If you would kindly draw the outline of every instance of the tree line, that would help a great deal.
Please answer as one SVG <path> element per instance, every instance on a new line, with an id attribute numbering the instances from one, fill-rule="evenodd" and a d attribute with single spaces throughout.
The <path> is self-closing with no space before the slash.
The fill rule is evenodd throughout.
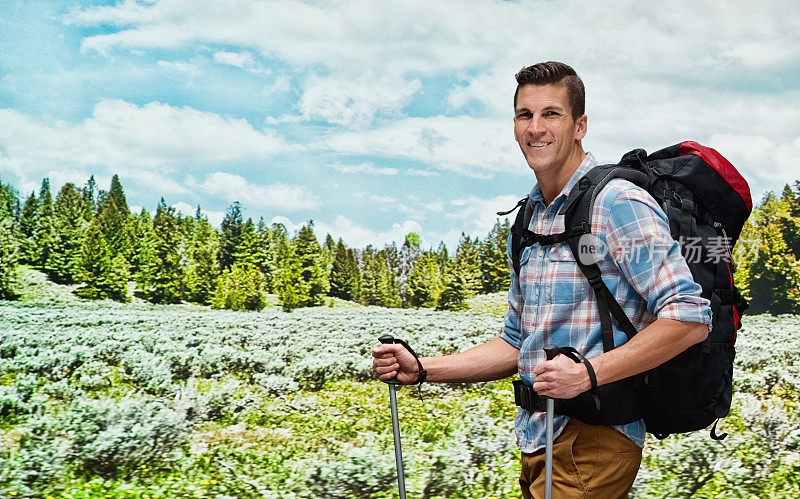
<path id="1" fill-rule="evenodd" d="M 380 249 L 370 245 L 363 249 L 351 248 L 328 234 L 320 245 L 311 220 L 292 235 L 283 224 L 243 219 L 243 207 L 236 201 L 229 207 L 219 229 L 211 225 L 198 206 L 195 216 L 183 216 L 161 199 L 153 216 L 144 208 L 137 215 L 131 212 L 118 176 L 114 175 L 108 192 L 98 188 L 93 176 L 81 188 L 67 182 L 53 199 L 48 178 L 43 179 L 39 193 L 32 192 L 23 202 L 14 187 L 0 182 L 0 299 L 17 299 L 17 265 L 24 264 L 44 271 L 52 281 L 62 284 L 81 284 L 74 292 L 83 298 L 130 301 L 132 292 L 152 303 L 194 302 L 218 308 L 258 310 L 264 307 L 267 293 L 275 294 L 286 310 L 323 304 L 328 297 L 387 307 L 427 307 L 456 310 L 466 308 L 465 301 L 476 294 L 508 290 L 509 280 L 506 247 L 510 226 L 508 221 L 497 221 L 483 240 L 463 234 L 452 257 L 444 242 L 435 249 L 423 250 L 418 233 L 409 233 L 399 247 L 395 242 Z M 750 302 L 751 313 L 800 313 L 800 181 L 785 186 L 780 196 L 769 192 L 747 221 L 734 252 L 736 285 Z"/>
<path id="2" fill-rule="evenodd" d="M 365 304 L 389 307 L 433 307 L 441 309 L 463 309 L 469 297 L 508 289 L 509 279 L 505 252 L 510 223 L 498 221 L 484 240 L 463 235 L 453 257 L 443 242 L 437 249 L 423 250 L 418 233 L 409 233 L 400 247 L 393 243 L 379 249 L 371 245 L 363 249 L 350 248 L 328 234 L 320 245 L 311 220 L 292 235 L 283 224 L 243 219 L 243 207 L 236 201 L 229 207 L 219 229 L 212 226 L 199 207 L 194 216 L 183 216 L 161 199 L 153 215 L 144 208 L 137 214 L 131 212 L 119 177 L 115 174 L 107 191 L 98 188 L 93 176 L 81 187 L 67 182 L 53 198 L 48 178 L 44 179 L 38 193 L 32 191 L 23 202 L 14 187 L 0 182 L 0 299 L 17 299 L 17 266 L 23 264 L 42 270 L 54 283 L 79 285 L 74 292 L 84 298 L 130 301 L 132 292 L 151 303 L 168 304 L 185 301 L 237 310 L 259 310 L 265 306 L 266 294 L 275 294 L 285 310 L 323 304 L 328 296 Z"/>

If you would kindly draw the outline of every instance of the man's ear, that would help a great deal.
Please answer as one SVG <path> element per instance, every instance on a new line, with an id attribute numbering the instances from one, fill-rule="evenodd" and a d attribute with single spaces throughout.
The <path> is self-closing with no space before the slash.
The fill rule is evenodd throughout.
<path id="1" fill-rule="evenodd" d="M 588 118 L 585 114 L 576 120 L 576 127 L 575 140 L 582 140 L 585 136 L 587 132 L 587 124 Z"/>

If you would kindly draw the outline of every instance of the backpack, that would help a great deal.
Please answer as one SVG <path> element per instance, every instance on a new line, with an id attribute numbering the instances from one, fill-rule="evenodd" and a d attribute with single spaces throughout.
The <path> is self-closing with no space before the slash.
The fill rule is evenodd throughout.
<path id="1" fill-rule="evenodd" d="M 591 424 L 624 424 L 644 418 L 647 431 L 661 439 L 671 434 L 693 431 L 708 427 L 714 421 L 710 436 L 716 439 L 725 438 L 715 434 L 716 420 L 728 415 L 732 397 L 732 376 L 737 332 L 741 325 L 741 316 L 748 306 L 734 285 L 735 265 L 732 260 L 732 249 L 752 209 L 749 186 L 739 172 L 719 152 L 689 140 L 647 155 L 643 149 L 636 149 L 624 155 L 619 163 L 595 167 L 579 180 L 559 213 L 565 214 L 565 233 L 541 236 L 528 230 L 532 211 L 525 198 L 518 203 L 519 211 L 511 231 L 511 252 L 514 271 L 519 275 L 522 248 L 535 244 L 548 245 L 566 241 L 575 256 L 576 262 L 588 280 L 597 298 L 604 352 L 613 349 L 612 317 L 630 339 L 637 331 L 602 280 L 599 267 L 588 256 L 590 248 L 586 247 L 593 202 L 600 190 L 613 178 L 623 178 L 647 190 L 668 216 L 672 238 L 680 242 L 694 241 L 694 245 L 681 244 L 681 250 L 695 280 L 702 288 L 701 296 L 709 300 L 712 312 L 712 329 L 706 340 L 691 347 L 654 369 L 613 383 L 597 386 L 573 399 L 556 401 L 556 412 L 572 416 Z M 514 383 L 516 404 L 537 411 L 541 404 L 533 390 L 518 381 Z M 563 352 L 580 363 L 579 353 L 562 348 Z"/>

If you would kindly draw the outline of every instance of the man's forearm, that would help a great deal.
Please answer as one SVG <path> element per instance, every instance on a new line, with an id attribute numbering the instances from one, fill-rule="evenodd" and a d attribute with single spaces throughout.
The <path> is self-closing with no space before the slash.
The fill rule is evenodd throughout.
<path id="1" fill-rule="evenodd" d="M 501 338 L 496 338 L 486 343 L 477 346 L 457 354 L 435 357 L 424 357 L 420 359 L 424 369 L 428 372 L 427 381 L 431 382 L 456 383 L 481 382 L 501 379 L 517 373 L 519 350 Z"/>
<path id="2" fill-rule="evenodd" d="M 665 362 L 695 344 L 706 339 L 708 332 L 708 326 L 702 323 L 686 322 L 670 319 L 658 319 L 638 333 L 625 344 L 590 360 L 596 372 L 598 385 L 619 380 L 653 368 Z"/>

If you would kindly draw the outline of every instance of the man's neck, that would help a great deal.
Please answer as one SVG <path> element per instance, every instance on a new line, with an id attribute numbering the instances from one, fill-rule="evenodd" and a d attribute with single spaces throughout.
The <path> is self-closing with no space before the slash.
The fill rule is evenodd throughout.
<path id="1" fill-rule="evenodd" d="M 535 172 L 538 184 L 544 199 L 545 205 L 548 206 L 563 189 L 585 158 L 586 154 L 583 150 L 581 145 L 577 144 L 572 153 L 561 167 L 549 171 L 541 172 Z"/>

